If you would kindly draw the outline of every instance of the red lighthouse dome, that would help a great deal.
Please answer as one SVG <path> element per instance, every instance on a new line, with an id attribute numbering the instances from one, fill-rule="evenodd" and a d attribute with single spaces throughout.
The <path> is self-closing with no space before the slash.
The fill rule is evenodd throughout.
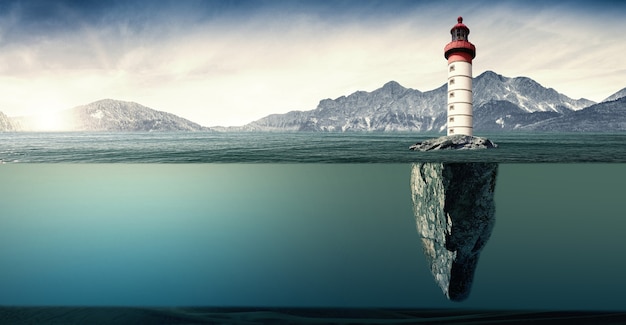
<path id="1" fill-rule="evenodd" d="M 452 38 L 451 42 L 446 45 L 444 49 L 444 55 L 448 62 L 449 63 L 456 61 L 465 61 L 471 63 L 476 54 L 476 49 L 474 45 L 468 41 L 468 35 L 470 32 L 469 28 L 463 24 L 463 19 L 460 15 L 457 20 L 458 22 L 450 31 Z"/>

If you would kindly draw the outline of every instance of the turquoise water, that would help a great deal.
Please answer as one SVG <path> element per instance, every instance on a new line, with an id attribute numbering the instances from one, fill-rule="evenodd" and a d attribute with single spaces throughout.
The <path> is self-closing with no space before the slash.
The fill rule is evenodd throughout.
<path id="1" fill-rule="evenodd" d="M 496 226 L 481 256 L 471 295 L 462 303 L 448 302 L 431 277 L 415 227 L 409 185 L 410 167 L 408 163 L 339 164 L 283 163 L 252 164 L 7 164 L 0 166 L 0 305 L 231 306 L 281 306 L 556 309 L 624 309 L 621 293 L 626 289 L 624 250 L 626 244 L 622 185 L 626 183 L 626 164 L 583 163 L 551 164 L 500 164 L 496 188 Z"/>

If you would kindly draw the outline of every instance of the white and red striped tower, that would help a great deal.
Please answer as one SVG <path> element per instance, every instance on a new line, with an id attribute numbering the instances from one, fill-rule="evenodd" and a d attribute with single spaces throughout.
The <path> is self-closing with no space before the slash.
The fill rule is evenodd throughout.
<path id="1" fill-rule="evenodd" d="M 474 45 L 468 41 L 469 28 L 463 24 L 463 18 L 459 16 L 458 22 L 451 30 L 452 40 L 444 47 L 444 55 L 448 62 L 448 89 L 447 96 L 448 100 L 447 111 L 447 135 L 453 135 L 460 134 L 473 136 L 473 121 L 472 104 L 473 100 L 472 89 L 472 60 L 475 56 L 476 50 Z"/>

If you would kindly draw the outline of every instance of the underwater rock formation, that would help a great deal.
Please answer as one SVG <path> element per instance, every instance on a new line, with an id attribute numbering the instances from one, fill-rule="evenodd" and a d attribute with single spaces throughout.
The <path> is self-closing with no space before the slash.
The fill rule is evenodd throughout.
<path id="1" fill-rule="evenodd" d="M 413 207 L 417 228 L 425 254 L 436 282 L 450 300 L 459 301 L 466 299 L 469 295 L 480 253 L 489 238 L 495 223 L 495 210 L 494 193 L 498 163 L 417 163 L 412 165 L 411 178 L 411 186 Z"/>
<path id="2" fill-rule="evenodd" d="M 410 146 L 409 149 L 415 151 L 424 151 L 448 149 L 484 149 L 497 148 L 497 145 L 487 138 L 463 135 L 455 135 L 451 136 L 443 136 L 438 138 L 422 141 Z"/>

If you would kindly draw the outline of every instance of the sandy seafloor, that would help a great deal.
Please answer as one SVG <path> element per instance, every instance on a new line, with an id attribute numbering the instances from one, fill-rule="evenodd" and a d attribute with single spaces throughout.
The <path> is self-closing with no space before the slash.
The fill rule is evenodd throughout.
<path id="1" fill-rule="evenodd" d="M 355 309 L 321 308 L 245 308 L 185 307 L 169 308 L 111 307 L 0 307 L 0 324 L 178 324 L 486 324 L 622 324 L 626 323 L 626 312 L 594 311 L 538 311 L 438 309 Z"/>

